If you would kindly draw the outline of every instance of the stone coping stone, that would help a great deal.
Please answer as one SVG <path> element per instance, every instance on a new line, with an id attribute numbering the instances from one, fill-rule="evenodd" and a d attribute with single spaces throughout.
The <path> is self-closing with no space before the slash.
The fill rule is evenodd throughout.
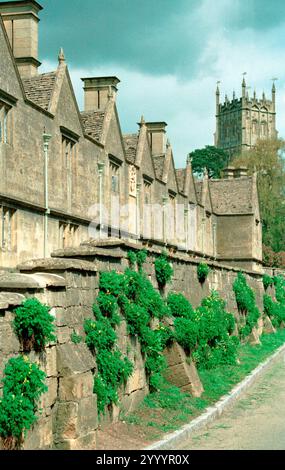
<path id="1" fill-rule="evenodd" d="M 166 247 L 158 247 L 152 246 L 150 247 L 140 242 L 133 242 L 127 239 L 111 238 L 112 237 L 104 239 L 97 239 L 91 238 L 81 243 L 79 247 L 71 249 L 58 250 L 54 252 L 54 255 L 61 256 L 97 256 L 101 254 L 104 256 L 115 257 L 126 257 L 122 252 L 110 251 L 114 248 L 130 248 L 136 250 L 146 249 L 151 254 L 160 254 L 168 248 Z M 193 254 L 193 252 L 177 251 L 176 250 L 172 251 L 171 246 L 168 252 L 169 259 L 175 260 L 198 265 L 202 262 L 206 263 L 210 266 L 219 269 L 223 269 L 228 271 L 239 272 L 241 268 L 234 266 L 220 263 L 220 262 L 208 259 L 203 257 L 202 253 Z M 263 276 L 263 272 L 253 271 L 247 269 L 241 269 L 244 273 L 259 277 Z M 96 252 L 96 248 L 98 249 L 102 247 L 107 249 L 103 255 L 103 250 Z"/>
<path id="2" fill-rule="evenodd" d="M 81 257 L 98 257 L 100 256 L 105 257 L 120 258 L 124 257 L 123 251 L 110 251 L 103 248 L 97 247 L 99 248 L 88 246 L 80 246 L 76 248 L 69 248 L 56 250 L 50 255 L 53 257 L 63 258 L 68 257 L 66 258 Z"/>
<path id="3" fill-rule="evenodd" d="M 9 306 L 16 306 L 20 305 L 25 298 L 26 297 L 22 294 L 17 293 L 13 292 L 1 292 L 0 295 L 0 310 L 5 310 L 9 308 Z"/>
<path id="4" fill-rule="evenodd" d="M 50 273 L 43 273 L 37 272 L 33 274 L 30 275 L 35 279 L 39 281 L 38 282 L 43 284 L 43 287 L 66 287 L 66 280 L 61 276 L 56 274 Z"/>
<path id="5" fill-rule="evenodd" d="M 68 270 L 97 272 L 97 268 L 95 264 L 89 261 L 66 258 L 44 258 L 42 259 L 35 259 L 29 260 L 17 266 L 18 270 L 22 272 L 31 271 L 38 271 L 36 270 L 45 271 L 64 271 Z"/>
<path id="6" fill-rule="evenodd" d="M 52 286 L 57 287 L 66 287 L 66 282 L 64 278 L 55 274 L 43 273 L 23 274 L 25 273 L 6 273 L 0 277 L 0 289 L 15 289 L 19 290 L 34 289 L 40 289 Z"/>
<path id="7" fill-rule="evenodd" d="M 2 275 L 0 278 L 0 290 L 3 289 L 20 289 L 18 290 L 27 289 L 37 289 L 41 287 L 42 287 L 38 281 L 31 276 L 27 274 L 17 273 L 9 273 Z"/>
<path id="8" fill-rule="evenodd" d="M 113 238 L 109 238 L 101 239 L 97 239 L 91 238 L 83 242 L 82 242 L 80 246 L 97 247 L 118 247 L 125 246 L 139 250 L 140 248 L 144 246 L 140 243 L 132 242 L 126 239 Z"/>

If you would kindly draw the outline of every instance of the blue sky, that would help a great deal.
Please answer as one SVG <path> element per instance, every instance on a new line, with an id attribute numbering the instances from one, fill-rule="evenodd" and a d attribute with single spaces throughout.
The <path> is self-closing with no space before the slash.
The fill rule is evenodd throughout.
<path id="1" fill-rule="evenodd" d="M 177 167 L 183 166 L 188 152 L 208 144 L 212 144 L 215 127 L 215 95 L 216 81 L 220 79 L 222 98 L 226 92 L 230 97 L 234 89 L 239 97 L 243 71 L 247 73 L 247 84 L 261 96 L 263 90 L 270 97 L 272 77 L 277 77 L 277 126 L 280 136 L 285 136 L 285 2 L 280 0 L 163 0 L 38 0 L 45 8 L 40 14 L 40 59 L 43 63 L 42 70 L 47 71 L 56 68 L 58 49 L 63 46 L 79 104 L 82 109 L 83 97 L 81 76 L 117 75 L 120 80 L 118 98 L 118 106 L 123 133 L 135 132 L 142 113 L 147 121 L 166 121 Z"/>

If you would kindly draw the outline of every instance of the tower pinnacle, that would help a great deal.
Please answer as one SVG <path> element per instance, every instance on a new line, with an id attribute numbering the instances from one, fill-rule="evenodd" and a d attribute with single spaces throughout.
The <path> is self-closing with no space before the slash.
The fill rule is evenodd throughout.
<path id="1" fill-rule="evenodd" d="M 243 73 L 242 88 L 242 98 L 245 98 L 246 94 L 246 86 L 245 75 L 248 73 L 246 72 Z"/>
<path id="2" fill-rule="evenodd" d="M 60 64 L 65 63 L 65 57 L 64 52 L 62 47 L 61 47 L 59 52 L 58 59 L 59 65 L 62 65 Z"/>

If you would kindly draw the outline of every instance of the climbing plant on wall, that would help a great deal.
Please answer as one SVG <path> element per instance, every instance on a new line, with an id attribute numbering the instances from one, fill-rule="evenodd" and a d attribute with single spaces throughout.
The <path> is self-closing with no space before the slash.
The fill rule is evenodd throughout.
<path id="1" fill-rule="evenodd" d="M 235 364 L 237 356 L 237 348 L 240 340 L 235 336 L 231 336 L 234 330 L 235 324 L 235 320 L 232 314 L 225 311 L 225 303 L 220 297 L 217 292 L 213 291 L 210 295 L 202 300 L 201 306 L 194 310 L 188 300 L 181 294 L 172 293 L 168 295 L 167 302 L 170 309 L 171 313 L 175 318 L 174 325 L 174 337 L 179 344 L 191 355 L 197 365 L 202 368 L 212 368 L 222 364 Z"/>
<path id="2" fill-rule="evenodd" d="M 161 255 L 156 258 L 155 263 L 155 269 L 156 277 L 158 284 L 161 289 L 163 289 L 167 283 L 171 280 L 173 273 L 173 268 L 169 261 L 168 256 L 166 252 L 163 252 Z"/>
<path id="3" fill-rule="evenodd" d="M 199 282 L 202 284 L 204 283 L 210 272 L 210 270 L 209 266 L 205 263 L 200 263 L 197 267 L 197 274 Z"/>
<path id="4" fill-rule="evenodd" d="M 285 321 L 285 279 L 281 276 L 276 276 L 271 278 L 273 283 L 275 287 L 275 293 L 276 301 L 273 300 L 269 295 L 265 294 L 263 295 L 264 312 L 271 318 L 273 326 L 280 327 Z"/>
<path id="5" fill-rule="evenodd" d="M 241 326 L 239 332 L 241 337 L 244 338 L 250 334 L 252 330 L 257 324 L 260 313 L 256 305 L 255 295 L 253 290 L 248 285 L 245 277 L 243 273 L 239 272 L 233 284 L 233 289 L 235 296 L 239 312 L 245 316 L 245 325 Z"/>
<path id="6" fill-rule="evenodd" d="M 42 351 L 48 342 L 57 340 L 54 334 L 55 327 L 54 326 L 54 317 L 49 313 L 50 309 L 47 305 L 42 304 L 37 298 L 28 298 L 14 311 L 15 315 L 13 324 L 14 330 L 23 346 L 23 350 L 28 353 L 33 348 L 38 351 Z"/>
<path id="7" fill-rule="evenodd" d="M 109 272 L 101 273 L 99 285 L 100 292 L 97 298 L 97 302 L 93 307 L 94 319 L 85 319 L 84 328 L 86 335 L 86 343 L 90 349 L 96 356 L 96 361 L 98 369 L 94 379 L 94 391 L 97 395 L 97 404 L 99 414 L 104 413 L 107 407 L 118 401 L 118 389 L 127 379 L 132 374 L 133 366 L 126 355 L 124 357 L 118 347 L 117 340 L 118 340 L 115 328 L 120 322 L 119 308 L 118 303 L 118 297 L 124 289 L 124 275 L 113 271 Z"/>
<path id="8" fill-rule="evenodd" d="M 273 277 L 268 275 L 269 274 L 264 274 L 262 279 L 264 288 L 265 290 L 269 289 L 267 288 L 271 286 L 274 284 L 274 280 Z"/>
<path id="9" fill-rule="evenodd" d="M 13 449 L 20 446 L 28 430 L 30 429 L 37 419 L 36 413 L 38 409 L 38 401 L 41 396 L 48 389 L 44 382 L 46 376 L 44 372 L 40 370 L 37 364 L 30 362 L 27 356 L 20 356 L 9 359 L 4 370 L 4 378 L 2 379 L 3 387 L 3 393 L 0 402 L 0 435 L 5 449 Z"/>

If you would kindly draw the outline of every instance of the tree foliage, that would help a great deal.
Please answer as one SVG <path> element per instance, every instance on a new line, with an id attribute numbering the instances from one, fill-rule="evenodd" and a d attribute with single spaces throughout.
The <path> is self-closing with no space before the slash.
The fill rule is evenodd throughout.
<path id="1" fill-rule="evenodd" d="M 195 150 L 188 155 L 191 159 L 193 172 L 202 176 L 205 168 L 208 170 L 209 178 L 221 178 L 221 171 L 227 166 L 229 157 L 227 153 L 222 149 L 212 146 L 207 145 L 205 148 Z"/>
<path id="2" fill-rule="evenodd" d="M 285 145 L 285 141 L 278 139 L 269 139 L 267 140 L 259 140 L 254 148 L 233 159 L 232 163 L 235 167 L 242 165 L 247 166 L 250 175 L 257 171 L 257 181 L 261 215 L 263 230 L 263 243 L 275 252 L 285 251 L 285 161 L 284 157 Z"/>

